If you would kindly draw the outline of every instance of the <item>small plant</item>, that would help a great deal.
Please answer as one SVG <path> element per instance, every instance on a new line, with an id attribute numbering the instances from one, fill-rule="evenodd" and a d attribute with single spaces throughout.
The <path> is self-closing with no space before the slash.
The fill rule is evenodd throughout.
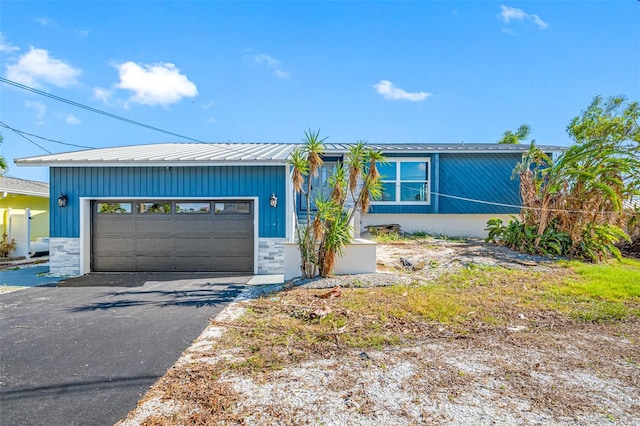
<path id="1" fill-rule="evenodd" d="M 16 248 L 17 244 L 15 240 L 13 238 L 9 241 L 8 235 L 5 233 L 3 233 L 2 240 L 0 243 L 0 257 L 8 257 Z"/>

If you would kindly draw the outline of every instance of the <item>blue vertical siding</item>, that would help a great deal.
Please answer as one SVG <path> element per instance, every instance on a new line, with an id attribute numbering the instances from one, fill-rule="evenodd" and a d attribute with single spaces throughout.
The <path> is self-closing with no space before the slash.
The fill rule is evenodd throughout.
<path id="1" fill-rule="evenodd" d="M 55 237 L 79 238 L 79 197 L 148 197 L 152 198 L 199 197 L 260 197 L 256 207 L 259 212 L 259 237 L 285 237 L 286 231 L 286 175 L 284 166 L 248 166 L 204 167 L 174 167 L 167 169 L 163 167 L 50 167 L 50 186 L 52 196 L 50 202 L 50 236 Z M 60 209 L 57 205 L 57 198 L 62 192 L 69 197 L 68 207 Z M 281 199 L 276 208 L 269 207 L 269 196 L 274 193 Z"/>

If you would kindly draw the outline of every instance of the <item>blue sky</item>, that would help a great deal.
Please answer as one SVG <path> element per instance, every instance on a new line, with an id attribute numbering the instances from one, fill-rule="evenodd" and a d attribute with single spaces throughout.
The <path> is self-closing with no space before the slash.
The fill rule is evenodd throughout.
<path id="1" fill-rule="evenodd" d="M 503 133 L 527 122 L 533 128 L 532 137 L 540 144 L 569 145 L 565 127 L 598 94 L 605 96 L 621 94 L 640 101 L 640 1 L 460 2 L 264 2 L 164 1 L 3 1 L 0 10 L 0 76 L 88 106 L 198 140 L 210 142 L 298 142 L 306 129 L 320 129 L 330 142 L 354 142 L 362 138 L 374 143 L 468 143 L 497 141 Z M 113 146 L 179 141 L 184 139 L 122 122 L 33 93 L 0 82 L 0 121 L 12 128 L 56 141 L 97 148 Z M 4 140 L 0 153 L 10 162 L 9 176 L 48 181 L 47 168 L 15 167 L 13 159 L 47 153 L 8 128 L 0 128 Z M 54 153 L 79 149 L 30 136 L 33 142 Z"/>

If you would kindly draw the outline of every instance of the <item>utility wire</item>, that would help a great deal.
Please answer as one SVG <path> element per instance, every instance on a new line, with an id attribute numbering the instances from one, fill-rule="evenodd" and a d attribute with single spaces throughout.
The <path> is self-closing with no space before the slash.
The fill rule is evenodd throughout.
<path id="1" fill-rule="evenodd" d="M 470 202 L 480 204 L 511 208 L 523 210 L 531 210 L 555 212 L 578 213 L 592 213 L 595 211 L 579 210 L 571 210 L 551 208 L 531 207 L 520 205 L 496 202 L 477 199 L 446 194 L 433 191 L 429 191 L 429 194 L 447 198 Z M 623 212 L 607 211 L 594 213 L 604 214 L 619 215 Z M 417 189 L 405 188 L 405 191 L 409 190 L 414 192 L 417 194 L 424 194 L 422 190 Z"/>
<path id="2" fill-rule="evenodd" d="M 27 137 L 18 130 L 13 128 L 9 126 L 4 123 L 0 122 L 2 125 L 4 127 L 15 132 L 18 135 L 22 137 L 31 143 L 45 151 L 50 154 L 52 154 L 52 152 L 43 147 L 29 138 Z"/>
<path id="3" fill-rule="evenodd" d="M 132 124 L 156 131 L 200 143 L 204 143 L 203 141 L 165 130 L 117 115 L 101 110 L 76 102 L 51 94 L 17 82 L 1 77 L 0 78 L 0 82 L 34 93 L 83 109 Z"/>
<path id="4" fill-rule="evenodd" d="M 555 212 L 578 213 L 593 213 L 595 211 L 579 210 L 571 210 L 550 208 L 534 207 L 530 207 L 521 205 L 517 205 L 494 202 L 463 197 L 444 194 L 436 192 L 431 192 L 431 194 L 441 196 L 447 198 L 457 199 L 459 200 L 477 203 L 497 206 L 528 210 L 547 211 Z M 607 211 L 601 212 L 595 212 L 601 214 L 610 214 L 617 215 L 623 212 Z"/>
<path id="5" fill-rule="evenodd" d="M 22 135 L 26 135 L 44 140 L 46 141 L 74 147 L 92 149 L 96 148 L 92 147 L 63 142 L 47 138 L 41 136 L 26 132 L 13 128 L 9 126 L 4 122 L 0 121 L 0 126 L 11 130 L 17 133 Z"/>

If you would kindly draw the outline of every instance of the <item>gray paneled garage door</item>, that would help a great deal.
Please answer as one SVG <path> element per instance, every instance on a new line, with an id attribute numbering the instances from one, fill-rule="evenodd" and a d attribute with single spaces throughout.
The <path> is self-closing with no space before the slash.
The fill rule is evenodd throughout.
<path id="1" fill-rule="evenodd" d="M 126 201 L 93 201 L 92 210 L 92 270 L 100 272 L 153 271 L 180 271 L 253 272 L 254 256 L 253 202 L 249 201 Z"/>

